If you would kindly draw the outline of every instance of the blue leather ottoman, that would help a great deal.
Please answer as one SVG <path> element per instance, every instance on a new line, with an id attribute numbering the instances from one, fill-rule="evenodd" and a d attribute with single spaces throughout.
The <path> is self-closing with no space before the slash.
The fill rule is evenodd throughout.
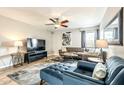
<path id="1" fill-rule="evenodd" d="M 58 85 L 63 85 L 63 75 L 62 77 L 63 71 L 67 71 L 72 72 L 77 68 L 75 67 L 69 66 L 62 63 L 58 63 L 60 64 L 56 64 L 48 67 L 41 70 L 40 71 L 41 84 L 44 82 L 42 81 L 46 81 L 48 84 L 53 85 L 51 84 Z"/>

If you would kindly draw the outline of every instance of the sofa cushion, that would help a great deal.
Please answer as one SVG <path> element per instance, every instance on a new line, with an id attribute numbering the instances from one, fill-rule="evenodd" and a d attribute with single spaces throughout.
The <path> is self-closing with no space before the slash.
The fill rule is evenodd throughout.
<path id="1" fill-rule="evenodd" d="M 58 85 L 59 83 L 59 85 L 63 84 L 63 76 L 62 78 L 63 71 L 67 71 L 72 72 L 77 68 L 73 66 L 69 66 L 62 63 L 57 63 L 59 64 L 55 64 L 48 67 L 40 70 L 40 78 L 43 80 L 47 81 L 48 84 L 53 84 Z"/>
<path id="2" fill-rule="evenodd" d="M 121 58 L 116 56 L 113 56 L 109 58 L 106 63 L 107 71 L 107 76 L 105 80 L 106 85 L 107 84 L 110 84 L 117 74 L 119 73 L 122 68 L 124 68 L 124 59 Z"/>
<path id="3" fill-rule="evenodd" d="M 92 77 L 78 73 L 65 71 L 64 73 L 63 71 L 63 84 L 68 85 L 104 85 L 104 81 L 100 80 L 93 79 Z"/>
<path id="4" fill-rule="evenodd" d="M 84 49 L 83 48 L 75 47 L 66 47 L 68 53 L 69 52 L 84 52 Z"/>
<path id="5" fill-rule="evenodd" d="M 95 67 L 93 72 L 92 77 L 98 80 L 101 80 L 105 78 L 106 76 L 106 66 L 101 63 L 98 63 Z"/>
<path id="6" fill-rule="evenodd" d="M 77 68 L 87 70 L 91 72 L 93 72 L 94 69 L 97 63 L 86 61 L 83 60 L 79 60 L 77 66 Z"/>
<path id="7" fill-rule="evenodd" d="M 60 71 L 55 70 L 55 69 L 46 68 L 41 70 L 40 71 L 40 77 L 41 79 L 46 81 L 47 83 L 53 85 L 51 84 L 58 85 L 59 83 L 59 85 L 63 84 L 62 80 L 63 80 L 62 76 L 62 72 Z"/>
<path id="8" fill-rule="evenodd" d="M 62 52 L 66 52 L 67 51 L 66 47 L 63 47 L 61 48 Z"/>

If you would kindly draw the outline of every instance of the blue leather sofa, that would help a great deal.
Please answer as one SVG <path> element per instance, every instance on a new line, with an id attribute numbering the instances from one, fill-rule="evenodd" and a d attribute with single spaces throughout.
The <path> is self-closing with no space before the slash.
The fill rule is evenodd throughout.
<path id="1" fill-rule="evenodd" d="M 41 81 L 45 80 L 48 84 L 55 85 L 124 85 L 124 59 L 121 58 L 116 56 L 111 56 L 113 57 L 110 57 L 107 61 L 105 65 L 106 65 L 107 69 L 107 75 L 105 79 L 103 80 L 97 80 L 93 78 L 92 79 L 92 74 L 95 66 L 97 63 L 90 62 L 81 60 L 78 62 L 77 67 L 74 68 L 74 67 L 63 65 L 65 64 L 57 64 L 46 68 L 41 70 L 40 73 L 40 75 Z"/>

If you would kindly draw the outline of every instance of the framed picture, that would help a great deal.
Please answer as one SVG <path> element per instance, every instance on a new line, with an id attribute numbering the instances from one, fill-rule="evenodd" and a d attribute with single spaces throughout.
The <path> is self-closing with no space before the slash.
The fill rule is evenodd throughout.
<path id="1" fill-rule="evenodd" d="M 71 32 L 66 32 L 62 34 L 62 45 L 65 46 L 71 45 Z"/>

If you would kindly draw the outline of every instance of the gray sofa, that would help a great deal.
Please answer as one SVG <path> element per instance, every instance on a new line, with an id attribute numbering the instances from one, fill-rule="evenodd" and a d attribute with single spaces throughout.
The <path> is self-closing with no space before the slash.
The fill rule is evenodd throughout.
<path id="1" fill-rule="evenodd" d="M 99 52 L 99 49 L 96 49 L 97 48 L 85 49 L 85 48 L 80 48 L 80 47 L 66 47 L 66 51 L 62 51 L 61 49 L 59 50 L 59 54 L 63 59 L 72 59 L 73 58 L 73 59 L 77 59 L 77 60 L 89 60 L 87 59 L 88 57 L 96 57 L 97 58 L 100 57 L 100 52 Z M 104 59 L 106 59 L 106 56 L 104 52 Z M 72 54 L 75 54 L 73 57 Z M 67 56 L 66 54 L 68 54 Z M 97 51 L 96 50 L 97 50 Z M 70 55 L 70 56 L 69 55 Z M 104 61 L 105 61 L 105 60 Z"/>
<path id="2" fill-rule="evenodd" d="M 74 68 L 74 67 L 63 65 L 65 64 L 57 64 L 46 68 L 41 70 L 40 73 L 40 77 L 42 82 L 44 80 L 49 83 L 47 84 L 58 85 L 124 85 L 124 59 L 121 58 L 116 56 L 111 56 L 113 57 L 110 57 L 107 61 L 105 65 L 106 65 L 107 69 L 107 77 L 106 75 L 105 79 L 101 80 L 97 80 L 93 78 L 92 79 L 92 75 L 95 65 L 98 63 L 87 62 L 89 61 L 84 61 L 80 60 L 78 63 L 77 67 Z"/>
<path id="3" fill-rule="evenodd" d="M 72 53 L 70 54 L 80 52 L 84 52 L 84 48 L 74 47 L 66 47 L 66 51 L 62 51 L 60 48 L 59 53 L 59 54 L 64 60 L 67 59 L 73 59 L 71 58 L 80 60 L 83 59 L 79 56 L 70 56 L 72 55 L 68 56 L 64 55 L 66 53 Z"/>

